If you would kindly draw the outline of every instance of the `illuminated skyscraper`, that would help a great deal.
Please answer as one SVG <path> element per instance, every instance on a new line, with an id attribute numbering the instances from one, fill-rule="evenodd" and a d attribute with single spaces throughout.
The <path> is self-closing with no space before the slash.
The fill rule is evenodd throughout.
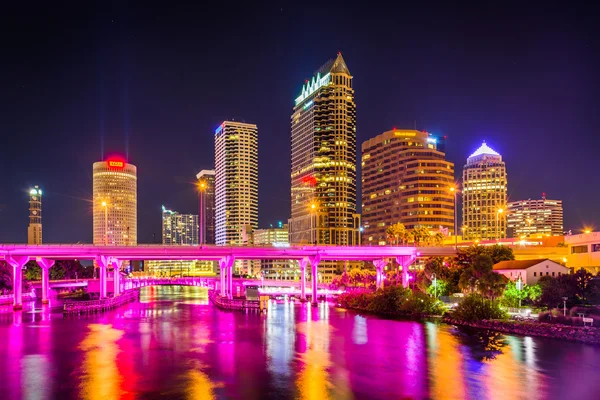
<path id="1" fill-rule="evenodd" d="M 255 230 L 258 226 L 258 134 L 257 125 L 230 121 L 225 121 L 215 130 L 215 204 L 216 210 L 215 233 L 215 241 L 217 245 L 243 245 L 243 233 L 250 227 Z"/>
<path id="2" fill-rule="evenodd" d="M 30 219 L 28 229 L 28 244 L 42 244 L 42 191 L 37 185 L 29 191 L 29 217 Z"/>
<path id="3" fill-rule="evenodd" d="M 291 219 L 289 220 L 290 242 L 296 244 L 360 245 L 360 216 L 356 211 L 356 109 L 352 84 L 352 77 L 341 54 L 338 54 L 336 60 L 331 60 L 321 67 L 303 87 L 300 95 L 296 98 L 291 121 Z M 321 268 L 325 274 L 332 272 Z"/>
<path id="4" fill-rule="evenodd" d="M 454 186 L 454 164 L 446 160 L 444 152 L 439 148 L 443 146 L 443 138 L 436 138 L 425 132 L 414 130 L 398 130 L 394 129 L 383 133 L 367 141 L 362 144 L 362 217 L 363 227 L 362 240 L 363 244 L 382 245 L 387 244 L 386 231 L 390 225 L 401 223 L 408 229 L 424 226 L 430 230 L 450 234 L 454 232 L 454 194 L 448 189 Z"/>
<path id="5" fill-rule="evenodd" d="M 175 211 L 169 210 L 162 206 L 162 243 L 166 245 L 198 245 L 199 243 L 198 235 L 199 231 L 198 226 L 198 215 L 188 214 L 181 214 Z"/>
<path id="6" fill-rule="evenodd" d="M 93 244 L 98 245 L 124 246 L 137 244 L 137 171 L 134 165 L 121 160 L 108 160 L 99 162 L 93 163 Z"/>
<path id="7" fill-rule="evenodd" d="M 215 244 L 215 170 L 202 170 L 196 176 L 198 181 L 197 184 L 199 195 L 199 244 Z"/>
<path id="8" fill-rule="evenodd" d="M 494 239 L 506 237 L 507 192 L 507 176 L 505 164 L 502 160 L 502 156 L 483 142 L 479 149 L 472 154 L 467 160 L 467 164 L 463 167 L 463 187 L 462 191 L 463 203 L 463 236 L 467 239 Z"/>
<path id="9" fill-rule="evenodd" d="M 544 192 L 541 200 L 526 200 L 516 201 L 508 203 L 507 226 L 510 237 L 532 237 L 555 236 L 560 236 L 564 234 L 563 221 L 563 209 L 561 200 L 548 200 Z"/>

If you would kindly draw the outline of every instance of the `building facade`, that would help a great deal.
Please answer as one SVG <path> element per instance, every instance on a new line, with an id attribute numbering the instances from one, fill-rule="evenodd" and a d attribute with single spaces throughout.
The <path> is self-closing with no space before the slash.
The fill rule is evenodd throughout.
<path id="1" fill-rule="evenodd" d="M 505 164 L 502 160 L 502 156 L 484 143 L 468 158 L 463 170 L 463 186 L 462 190 L 463 206 L 463 235 L 467 240 L 474 239 L 482 240 L 491 239 L 500 239 L 506 237 L 507 180 L 507 174 Z"/>
<path id="2" fill-rule="evenodd" d="M 296 261 L 288 260 L 260 260 L 260 268 L 261 276 L 265 279 L 276 279 L 293 280 L 298 278 L 299 270 L 299 266 Z M 277 227 L 271 227 L 263 229 L 258 229 L 253 232 L 254 246 L 265 246 L 286 247 L 290 246 L 288 237 L 289 233 L 287 224 L 278 223 Z"/>
<path id="3" fill-rule="evenodd" d="M 501 261 L 493 266 L 493 271 L 503 275 L 513 281 L 521 280 L 523 284 L 532 285 L 536 284 L 542 276 L 557 277 L 564 274 L 569 274 L 569 268 L 549 259 L 535 259 L 533 260 L 521 260 Z"/>
<path id="4" fill-rule="evenodd" d="M 162 243 L 165 245 L 199 245 L 199 238 L 198 215 L 188 214 L 183 214 L 167 209 L 162 205 Z"/>
<path id="5" fill-rule="evenodd" d="M 567 266 L 575 271 L 583 268 L 595 275 L 600 273 L 600 232 L 596 232 L 586 231 L 586 233 L 564 236 L 565 242 L 564 242 L 568 247 Z"/>
<path id="6" fill-rule="evenodd" d="M 199 195 L 199 244 L 215 244 L 215 170 L 201 170 L 196 176 Z"/>
<path id="7" fill-rule="evenodd" d="M 364 142 L 362 146 L 362 221 L 363 225 L 362 240 L 363 245 L 386 245 L 386 228 L 396 223 L 401 223 L 408 229 L 419 227 L 425 227 L 432 231 L 439 231 L 449 234 L 454 234 L 455 210 L 454 193 L 449 190 L 454 184 L 454 164 L 446 160 L 444 152 L 439 149 L 443 146 L 443 138 L 437 138 L 419 130 L 401 130 L 393 129 Z"/>
<path id="8" fill-rule="evenodd" d="M 29 191 L 29 215 L 28 238 L 28 244 L 38 245 L 42 243 L 42 190 L 37 185 Z"/>
<path id="9" fill-rule="evenodd" d="M 563 209 L 561 200 L 547 200 L 544 192 L 541 200 L 525 200 L 509 202 L 507 206 L 507 229 L 508 237 L 530 237 L 559 236 L 564 234 L 563 221 Z"/>
<path id="10" fill-rule="evenodd" d="M 95 245 L 127 246 L 137 244 L 137 171 L 134 165 L 121 160 L 114 160 L 110 160 L 93 163 L 93 241 Z"/>
<path id="11" fill-rule="evenodd" d="M 220 245 L 243 245 L 243 233 L 248 225 L 255 230 L 258 226 L 258 131 L 256 125 L 229 121 L 225 121 L 215 130 L 215 205 L 216 209 L 215 234 L 215 244 Z"/>

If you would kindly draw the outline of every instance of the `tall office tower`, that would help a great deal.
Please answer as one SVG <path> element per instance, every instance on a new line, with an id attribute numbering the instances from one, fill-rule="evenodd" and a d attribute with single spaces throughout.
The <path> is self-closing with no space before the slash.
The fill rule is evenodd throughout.
<path id="1" fill-rule="evenodd" d="M 225 121 L 215 130 L 215 205 L 216 209 L 215 236 L 217 245 L 244 245 L 243 232 L 248 231 L 248 226 L 255 230 L 258 226 L 258 133 L 256 125 L 229 121 Z"/>
<path id="2" fill-rule="evenodd" d="M 546 199 L 546 194 L 543 192 L 541 200 L 526 200 L 516 201 L 508 203 L 507 225 L 508 237 L 531 237 L 560 236 L 564 234 L 563 223 L 563 209 L 561 200 L 552 200 Z"/>
<path id="3" fill-rule="evenodd" d="M 199 240 L 198 235 L 199 231 L 198 226 L 198 215 L 188 214 L 183 214 L 167 209 L 162 205 L 162 243 L 165 245 L 199 245 Z"/>
<path id="4" fill-rule="evenodd" d="M 467 239 L 497 239 L 506 237 L 507 176 L 505 164 L 502 160 L 502 156 L 487 145 L 485 141 L 468 159 L 463 169 L 463 187 L 462 191 L 463 205 L 463 236 Z"/>
<path id="5" fill-rule="evenodd" d="M 215 244 L 215 170 L 201 170 L 196 176 L 198 181 L 197 185 L 199 193 L 199 244 Z"/>
<path id="6" fill-rule="evenodd" d="M 42 210 L 41 206 L 42 196 L 42 191 L 37 185 L 30 190 L 29 205 L 29 215 L 28 238 L 28 244 L 42 244 Z"/>
<path id="7" fill-rule="evenodd" d="M 364 142 L 362 146 L 362 219 L 363 223 L 362 244 L 383 245 L 387 243 L 386 230 L 390 225 L 401 223 L 408 229 L 423 227 L 447 234 L 453 233 L 455 212 L 454 193 L 449 190 L 454 184 L 454 163 L 446 161 L 445 154 L 439 147 L 440 139 L 418 130 L 402 130 L 392 129 Z"/>
<path id="8" fill-rule="evenodd" d="M 337 58 L 328 62 L 318 70 L 313 78 L 305 83 L 300 94 L 296 99 L 291 119 L 291 219 L 289 220 L 290 242 L 296 244 L 360 245 L 360 215 L 356 213 L 356 109 L 352 84 L 352 77 L 341 54 Z"/>
<path id="9" fill-rule="evenodd" d="M 93 163 L 93 244 L 98 245 L 124 246 L 137 244 L 137 171 L 134 165 L 121 160 L 109 159 L 110 160 Z"/>

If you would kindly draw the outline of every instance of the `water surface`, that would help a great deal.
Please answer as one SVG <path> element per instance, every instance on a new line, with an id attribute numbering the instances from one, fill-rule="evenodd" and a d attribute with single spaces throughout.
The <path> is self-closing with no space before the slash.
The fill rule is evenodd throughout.
<path id="1" fill-rule="evenodd" d="M 600 390 L 600 347 L 596 347 L 547 339 L 496 334 L 482 331 L 464 331 L 444 324 L 389 320 L 356 314 L 324 303 L 315 308 L 301 304 L 273 304 L 266 315 L 219 311 L 209 304 L 202 288 L 170 286 L 143 288 L 140 301 L 102 315 L 64 319 L 59 309 L 36 308 L 17 313 L 5 309 L 0 315 L 0 399 L 137 399 L 411 399 L 596 399 Z"/>

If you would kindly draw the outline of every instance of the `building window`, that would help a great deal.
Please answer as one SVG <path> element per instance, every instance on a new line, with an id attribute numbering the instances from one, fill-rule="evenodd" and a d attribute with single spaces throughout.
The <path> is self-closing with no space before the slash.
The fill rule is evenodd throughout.
<path id="1" fill-rule="evenodd" d="M 579 246 L 573 246 L 571 249 L 571 254 L 575 254 L 586 253 L 588 252 L 588 248 L 587 245 L 581 245 Z"/>
<path id="2" fill-rule="evenodd" d="M 537 276 L 537 272 L 533 272 L 533 276 L 536 277 Z"/>
<path id="3" fill-rule="evenodd" d="M 546 276 L 550 275 L 549 274 L 548 270 L 546 273 Z"/>
<path id="4" fill-rule="evenodd" d="M 597 244 L 592 244 L 592 248 L 591 251 L 594 252 L 600 252 L 600 243 L 595 243 Z"/>
<path id="5" fill-rule="evenodd" d="M 555 276 L 555 272 L 552 272 L 552 276 Z"/>

